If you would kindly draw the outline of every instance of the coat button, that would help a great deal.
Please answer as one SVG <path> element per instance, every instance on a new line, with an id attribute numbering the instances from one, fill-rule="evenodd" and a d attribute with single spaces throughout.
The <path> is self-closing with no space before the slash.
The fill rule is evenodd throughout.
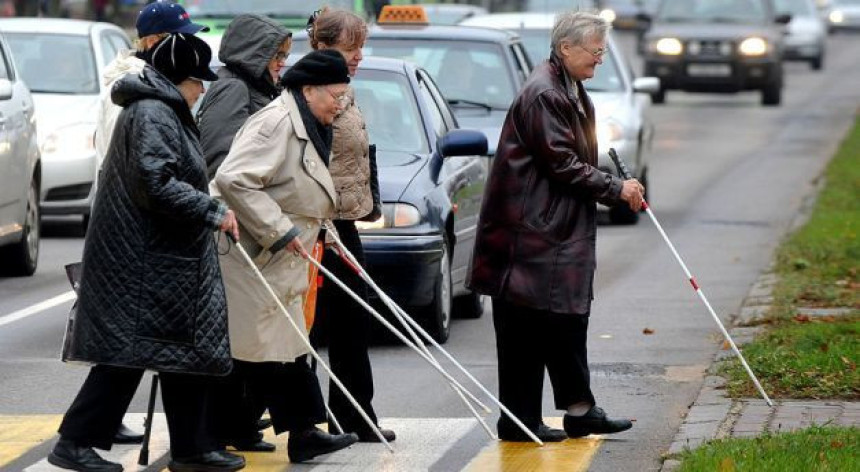
<path id="1" fill-rule="evenodd" d="M 309 221 L 307 224 L 306 222 L 306 226 L 308 229 L 312 228 L 312 225 Z"/>
<path id="2" fill-rule="evenodd" d="M 290 268 L 295 268 L 296 263 L 295 261 L 291 261 L 290 264 Z"/>

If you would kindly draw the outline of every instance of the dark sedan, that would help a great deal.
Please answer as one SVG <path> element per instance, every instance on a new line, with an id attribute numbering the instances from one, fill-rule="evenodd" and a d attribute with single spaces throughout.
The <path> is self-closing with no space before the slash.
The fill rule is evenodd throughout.
<path id="1" fill-rule="evenodd" d="M 461 296 L 464 316 L 480 316 L 482 309 L 479 296 L 468 292 L 464 286 L 466 272 L 473 248 L 477 220 L 488 170 L 485 155 L 487 148 L 486 137 L 479 131 L 458 129 L 457 121 L 429 74 L 424 70 L 406 61 L 368 57 L 363 61 L 352 84 L 357 102 L 364 116 L 371 143 L 376 144 L 380 190 L 383 203 L 383 217 L 375 222 L 358 224 L 367 259 L 368 271 L 384 291 L 426 326 L 438 341 L 443 342 L 448 339 L 454 296 Z"/>

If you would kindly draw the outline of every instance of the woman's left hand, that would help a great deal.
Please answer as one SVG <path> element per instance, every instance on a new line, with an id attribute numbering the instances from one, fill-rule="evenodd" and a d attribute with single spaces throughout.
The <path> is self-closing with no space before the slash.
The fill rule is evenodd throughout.
<path id="1" fill-rule="evenodd" d="M 291 251 L 305 259 L 310 258 L 307 252 L 303 246 L 298 236 L 292 239 L 284 248 L 285 251 Z"/>

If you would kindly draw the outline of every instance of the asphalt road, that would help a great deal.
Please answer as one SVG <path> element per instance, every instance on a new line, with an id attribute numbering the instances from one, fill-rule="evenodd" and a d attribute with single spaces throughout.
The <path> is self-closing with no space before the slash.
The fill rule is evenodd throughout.
<path id="1" fill-rule="evenodd" d="M 649 111 L 657 127 L 651 157 L 650 194 L 652 208 L 719 315 L 725 319 L 737 310 L 756 276 L 768 267 L 773 250 L 797 216 L 803 201 L 851 123 L 860 104 L 860 35 L 831 35 L 824 71 L 814 72 L 804 63 L 788 63 L 782 107 L 760 107 L 758 94 L 716 95 L 668 93 L 667 104 Z M 598 240 L 598 269 L 589 340 L 593 388 L 599 402 L 610 414 L 636 418 L 633 430 L 605 439 L 591 465 L 591 471 L 656 470 L 703 378 L 703 373 L 720 345 L 719 331 L 647 217 L 635 226 L 600 226 Z M 57 361 L 69 301 L 5 325 L 0 318 L 0 415 L 26 415 L 65 412 L 87 371 Z M 384 418 L 430 418 L 470 416 L 434 371 L 405 347 L 386 345 L 373 347 L 377 413 Z M 83 241 L 74 219 L 45 221 L 39 270 L 31 278 L 0 278 L 0 317 L 69 291 L 62 266 L 79 259 Z M 447 349 L 492 390 L 496 388 L 494 336 L 488 312 L 479 320 L 455 320 Z M 459 470 L 487 441 L 477 427 L 435 463 L 434 470 Z M 129 411 L 139 413 L 145 411 L 145 389 L 141 389 Z M 547 416 L 561 416 L 553 407 L 548 382 L 543 406 Z M 622 43 L 632 52 L 632 39 L 622 35 Z"/>

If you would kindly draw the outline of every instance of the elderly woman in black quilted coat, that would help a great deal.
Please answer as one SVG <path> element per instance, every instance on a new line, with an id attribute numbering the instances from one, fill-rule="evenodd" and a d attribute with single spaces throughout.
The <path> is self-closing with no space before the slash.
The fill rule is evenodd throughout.
<path id="1" fill-rule="evenodd" d="M 232 471 L 245 467 L 241 457 L 220 451 L 207 423 L 211 416 L 207 401 L 213 375 L 226 375 L 232 368 L 228 338 L 226 303 L 213 231 L 220 230 L 239 235 L 234 214 L 207 193 L 206 169 L 190 109 L 204 90 L 202 81 L 218 78 L 207 68 L 212 53 L 203 41 L 191 35 L 172 34 L 151 49 L 143 72 L 125 76 L 112 89 L 112 101 L 123 107 L 104 164 L 89 231 L 85 242 L 77 314 L 65 358 L 95 364 L 59 428 L 61 437 L 48 459 L 53 465 L 76 470 L 122 471 L 122 465 L 103 460 L 92 448 L 108 448 L 146 368 L 161 372 L 162 396 L 170 434 L 171 470 Z"/>

